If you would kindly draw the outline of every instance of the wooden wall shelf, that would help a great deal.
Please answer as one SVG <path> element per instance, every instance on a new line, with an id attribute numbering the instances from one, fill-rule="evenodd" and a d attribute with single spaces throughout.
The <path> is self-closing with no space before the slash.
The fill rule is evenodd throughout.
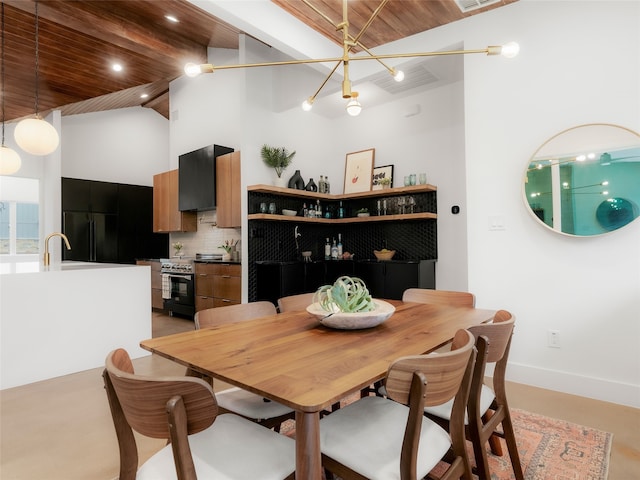
<path id="1" fill-rule="evenodd" d="M 306 199 L 334 201 L 381 197 L 386 197 L 400 195 L 406 195 L 437 191 L 437 187 L 429 184 L 384 189 L 348 194 L 324 194 L 302 190 L 274 186 L 262 184 L 252 185 L 247 187 L 248 192 L 262 193 L 294 197 L 302 199 Z"/>
<path id="2" fill-rule="evenodd" d="M 291 222 L 299 222 L 322 224 L 322 223 L 333 224 L 381 222 L 411 220 L 418 220 L 437 219 L 437 214 L 426 212 L 419 212 L 421 213 L 387 215 L 363 217 L 335 218 L 311 218 L 299 216 L 291 216 L 272 214 L 252 214 L 248 215 L 248 220 L 282 221 Z"/>

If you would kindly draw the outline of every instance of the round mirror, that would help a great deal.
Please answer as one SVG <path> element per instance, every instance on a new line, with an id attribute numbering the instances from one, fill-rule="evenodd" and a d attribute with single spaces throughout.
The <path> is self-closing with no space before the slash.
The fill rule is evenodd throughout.
<path id="1" fill-rule="evenodd" d="M 640 136 L 636 132 L 620 126 L 605 124 L 589 124 L 568 129 L 551 138 L 540 147 L 529 161 L 525 175 L 523 193 L 527 204 L 534 218 L 542 224 L 560 233 L 577 236 L 592 236 L 606 233 L 625 226 L 640 215 Z"/>

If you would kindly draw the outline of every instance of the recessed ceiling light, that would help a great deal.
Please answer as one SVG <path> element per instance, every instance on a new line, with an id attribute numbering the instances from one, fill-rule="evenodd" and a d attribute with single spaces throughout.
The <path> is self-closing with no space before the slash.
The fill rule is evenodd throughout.
<path id="1" fill-rule="evenodd" d="M 148 98 L 149 95 L 146 93 L 144 93 L 140 95 L 140 98 Z"/>
<path id="2" fill-rule="evenodd" d="M 167 14 L 166 16 L 165 14 L 165 18 L 171 22 L 176 23 L 180 22 L 179 21 L 175 16 Z"/>
<path id="3" fill-rule="evenodd" d="M 123 70 L 123 68 L 121 64 L 116 63 L 112 65 L 112 69 L 117 72 L 119 72 Z"/>

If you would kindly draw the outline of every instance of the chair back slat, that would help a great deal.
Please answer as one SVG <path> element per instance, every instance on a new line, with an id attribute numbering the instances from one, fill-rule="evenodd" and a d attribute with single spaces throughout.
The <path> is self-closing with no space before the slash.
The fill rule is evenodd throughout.
<path id="1" fill-rule="evenodd" d="M 403 294 L 402 301 L 406 302 L 429 303 L 456 306 L 460 306 L 475 307 L 475 297 L 472 293 L 466 292 L 415 288 L 411 288 L 404 291 Z"/>
<path id="2" fill-rule="evenodd" d="M 300 294 L 279 298 L 277 302 L 278 304 L 278 309 L 280 313 L 292 311 L 305 311 L 307 307 L 313 303 L 314 292 L 311 293 L 306 293 Z"/>
<path id="3" fill-rule="evenodd" d="M 389 368 L 385 382 L 388 398 L 404 404 L 408 404 L 414 371 L 423 373 L 427 381 L 425 405 L 430 406 L 442 404 L 453 398 L 457 393 L 465 373 L 471 352 L 474 346 L 474 336 L 466 330 L 459 330 L 456 334 L 455 345 L 462 345 L 457 349 L 444 353 L 402 357 L 393 362 Z"/>
<path id="4" fill-rule="evenodd" d="M 106 361 L 106 370 L 127 422 L 137 432 L 148 437 L 168 439 L 170 435 L 167 411 L 167 403 L 172 397 L 181 396 L 187 412 L 188 420 L 187 430 L 189 434 L 197 433 L 209 427 L 217 417 L 218 406 L 212 389 L 207 383 L 197 378 L 185 377 L 147 377 L 135 374 L 128 353 L 121 348 L 110 353 Z"/>
<path id="5" fill-rule="evenodd" d="M 253 319 L 265 316 L 274 315 L 278 313 L 273 303 L 266 301 L 259 301 L 249 303 L 232 305 L 201 310 L 196 313 L 194 319 L 196 329 L 205 328 L 231 323 Z"/>
<path id="6" fill-rule="evenodd" d="M 486 336 L 489 341 L 488 350 L 486 358 L 486 363 L 495 363 L 502 359 L 512 334 L 515 320 L 511 313 L 505 310 L 500 310 L 495 315 L 492 323 L 477 325 L 473 326 L 468 329 L 476 338 L 479 336 Z"/>

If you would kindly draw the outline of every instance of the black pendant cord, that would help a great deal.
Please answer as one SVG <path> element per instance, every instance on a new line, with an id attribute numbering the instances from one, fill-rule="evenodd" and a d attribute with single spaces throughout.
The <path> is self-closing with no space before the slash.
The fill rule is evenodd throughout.
<path id="1" fill-rule="evenodd" d="M 2 1 L 2 20 L 1 18 L 2 26 L 2 33 L 1 40 L 2 44 L 1 61 L 1 65 L 2 73 L 1 71 L 2 83 L 2 144 L 4 147 L 5 141 L 5 77 L 5 5 Z"/>
<path id="2" fill-rule="evenodd" d="M 38 0 L 36 0 L 35 3 L 35 110 L 36 118 L 39 118 L 38 106 L 39 100 L 39 33 L 38 10 Z"/>

